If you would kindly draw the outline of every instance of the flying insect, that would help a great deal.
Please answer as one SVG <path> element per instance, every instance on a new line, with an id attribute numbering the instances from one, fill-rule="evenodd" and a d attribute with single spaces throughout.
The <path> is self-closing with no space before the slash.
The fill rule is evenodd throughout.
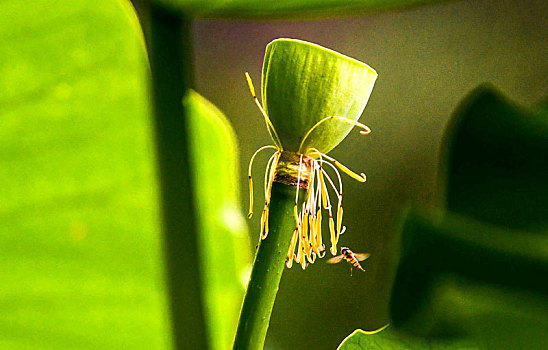
<path id="1" fill-rule="evenodd" d="M 352 274 L 352 267 L 354 267 L 365 272 L 364 268 L 361 266 L 360 261 L 365 260 L 370 257 L 370 253 L 355 253 L 351 251 L 348 247 L 341 247 L 341 254 L 332 258 L 326 261 L 331 264 L 338 263 L 344 259 L 351 265 L 351 276 Z"/>

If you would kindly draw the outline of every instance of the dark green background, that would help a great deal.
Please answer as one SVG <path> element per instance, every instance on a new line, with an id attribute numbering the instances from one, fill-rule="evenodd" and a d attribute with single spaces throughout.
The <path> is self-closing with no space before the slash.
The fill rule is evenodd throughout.
<path id="1" fill-rule="evenodd" d="M 249 71 L 255 83 L 259 85 L 262 60 L 266 44 L 277 37 L 299 38 L 326 46 L 368 63 L 378 72 L 379 77 L 361 121 L 372 128 L 372 133 L 366 137 L 354 132 L 330 154 L 356 171 L 365 171 L 369 180 L 362 185 L 345 176 L 345 224 L 348 229 L 340 242 L 357 251 L 368 251 L 373 255 L 365 264 L 367 272 L 350 275 L 347 265 L 326 265 L 321 260 L 304 271 L 295 266 L 284 274 L 266 345 L 273 349 L 332 349 L 355 328 L 374 329 L 388 322 L 388 301 L 392 270 L 391 260 L 397 250 L 394 244 L 394 225 L 403 205 L 408 202 L 435 206 L 439 148 L 444 129 L 459 101 L 481 82 L 491 82 L 512 100 L 527 106 L 533 104 L 548 93 L 548 41 L 547 3 L 543 1 L 481 1 L 452 2 L 394 13 L 383 13 L 335 20 L 285 21 L 196 21 L 194 31 L 197 90 L 223 110 L 232 122 L 239 140 L 241 174 L 245 174 L 249 158 L 258 147 L 271 143 L 263 121 L 249 95 L 243 73 Z M 258 237 L 258 217 L 249 222 L 253 243 Z M 263 158 L 256 163 L 256 187 L 261 185 L 260 167 L 267 160 Z M 242 176 L 242 207 L 247 204 L 246 178 Z"/>

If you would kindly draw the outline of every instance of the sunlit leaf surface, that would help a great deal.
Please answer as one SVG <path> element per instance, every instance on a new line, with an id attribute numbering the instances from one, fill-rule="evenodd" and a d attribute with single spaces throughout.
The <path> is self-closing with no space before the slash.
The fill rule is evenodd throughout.
<path id="1" fill-rule="evenodd" d="M 237 152 L 234 133 L 225 116 L 203 97 L 192 91 L 183 102 L 189 111 L 194 174 L 194 181 L 198 203 L 199 226 L 204 262 L 204 285 L 206 308 L 206 319 L 209 327 L 211 342 L 214 349 L 227 349 L 231 347 L 236 329 L 240 309 L 249 272 L 251 268 L 250 244 L 247 234 L 247 227 L 238 206 L 237 165 Z"/>
<path id="2" fill-rule="evenodd" d="M 377 333 L 366 332 L 358 329 L 348 336 L 340 345 L 337 350 L 384 350 L 388 349 L 409 350 L 477 350 L 478 348 L 472 345 L 462 341 L 449 341 L 433 340 L 421 338 L 417 338 L 407 335 L 398 333 L 389 328 Z"/>
<path id="3" fill-rule="evenodd" d="M 0 131 L 0 216 L 2 223 L 0 230 L 0 348 L 72 349 L 167 348 L 169 343 L 169 330 L 163 286 L 157 199 L 146 91 L 146 62 L 137 22 L 126 5 L 110 1 L 33 1 L 8 1 L 0 3 L 0 113 L 2 124 Z"/>
<path id="4" fill-rule="evenodd" d="M 167 308 L 155 163 L 156 163 L 147 92 L 147 63 L 140 29 L 129 2 L 93 1 L 51 1 L 4 1 L 0 5 L 0 221 L 0 349 L 167 349 L 171 347 L 170 323 Z M 197 115 L 192 121 L 197 191 L 201 197 L 196 206 L 204 219 L 200 224 L 203 246 L 208 248 L 206 270 L 207 281 L 205 290 L 214 344 L 226 344 L 241 301 L 243 268 L 247 264 L 249 251 L 238 211 L 234 161 L 236 156 L 233 136 L 219 112 L 196 95 L 188 105 Z"/>

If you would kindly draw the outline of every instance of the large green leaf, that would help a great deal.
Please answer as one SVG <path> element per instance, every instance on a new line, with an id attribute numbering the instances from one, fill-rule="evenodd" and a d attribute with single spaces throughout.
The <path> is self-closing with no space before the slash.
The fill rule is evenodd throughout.
<path id="1" fill-rule="evenodd" d="M 0 199 L 0 256 L 0 348 L 70 349 L 167 348 L 170 340 L 163 285 L 156 186 L 146 92 L 146 61 L 138 24 L 128 7 L 117 2 L 103 1 L 99 4 L 86 1 L 34 1 L 31 6 L 27 1 L 9 1 L 0 3 L 0 140 Z"/>
<path id="2" fill-rule="evenodd" d="M 302 18 L 309 18 L 351 15 L 358 13 L 377 11 L 383 11 L 404 8 L 441 1 L 427 0 L 279 0 L 273 1 L 253 0 L 156 0 L 155 1 L 183 11 L 188 15 L 195 17 L 220 18 Z"/>
<path id="3" fill-rule="evenodd" d="M 515 229 L 539 231 L 548 229 L 548 147 L 548 114 L 527 109 L 511 101 L 490 85 L 484 85 L 477 88 L 465 98 L 453 116 L 444 139 L 442 156 L 444 160 L 440 171 L 441 181 L 444 185 L 446 206 L 449 210 L 486 222 Z"/>
<path id="4" fill-rule="evenodd" d="M 389 350 L 393 349 L 404 350 L 477 350 L 478 348 L 465 340 L 457 340 L 459 341 L 448 340 L 419 338 L 408 334 L 399 333 L 390 328 L 380 331 L 382 332 L 368 332 L 358 329 L 348 336 L 339 346 L 336 350 Z"/>
<path id="5" fill-rule="evenodd" d="M 212 349 L 228 349 L 232 345 L 248 275 L 251 269 L 250 245 L 247 233 L 247 227 L 238 206 L 237 165 L 237 152 L 234 133 L 225 116 L 209 102 L 192 90 L 184 100 L 185 107 L 189 110 L 192 153 L 192 165 L 194 169 L 194 179 L 199 220 L 200 242 L 202 248 L 205 300 L 207 307 L 206 312 Z"/>
<path id="6" fill-rule="evenodd" d="M 512 231 L 483 223 L 462 216 L 440 211 L 414 209 L 407 212 L 402 230 L 402 252 L 391 301 L 393 324 L 417 335 L 472 336 L 483 349 L 514 349 L 518 343 L 529 349 L 544 349 L 548 327 L 548 289 L 544 276 L 548 275 L 548 235 L 521 231 Z"/>
<path id="7" fill-rule="evenodd" d="M 121 1 L 38 1 L 3 1 L 0 6 L 0 177 L 2 184 L 0 195 L 0 349 L 165 349 L 171 346 L 171 328 L 167 308 L 163 260 L 154 149 L 147 92 L 147 61 L 140 29 L 129 2 Z M 192 144 L 196 152 L 194 172 L 198 201 L 194 204 L 202 220 L 198 220 L 204 270 L 210 336 L 215 347 L 222 348 L 229 342 L 243 291 L 239 276 L 249 257 L 237 204 L 234 137 L 221 114 L 202 99 L 192 94 L 186 105 L 191 114 Z M 204 154 L 215 141 L 219 152 Z"/>
<path id="8" fill-rule="evenodd" d="M 409 210 L 405 216 L 402 227 L 402 250 L 392 294 L 391 311 L 394 325 L 420 335 L 444 335 L 472 337 L 482 349 L 542 349 L 546 347 L 548 324 L 548 288 L 544 280 L 548 272 L 548 192 L 545 187 L 548 180 L 548 121 L 545 111 L 532 112 L 511 102 L 488 84 L 473 91 L 458 108 L 447 130 L 442 153 L 443 160 L 440 173 L 447 210 Z"/>

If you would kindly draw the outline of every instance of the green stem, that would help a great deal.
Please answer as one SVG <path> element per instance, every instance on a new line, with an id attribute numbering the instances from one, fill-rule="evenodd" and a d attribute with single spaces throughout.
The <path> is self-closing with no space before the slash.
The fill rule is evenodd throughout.
<path id="1" fill-rule="evenodd" d="M 285 264 L 286 257 L 292 235 L 295 229 L 295 221 L 293 213 L 295 202 L 295 187 L 277 183 L 273 183 L 271 195 L 269 223 L 270 230 L 267 238 L 260 243 L 255 259 L 251 276 L 242 308 L 234 345 L 234 350 L 248 350 L 263 349 L 265 339 L 274 303 Z"/>
<path id="2" fill-rule="evenodd" d="M 193 66 L 191 38 L 191 21 L 176 11 L 170 11 L 155 3 L 151 3 L 147 11 L 147 41 L 149 50 L 152 78 L 152 93 L 153 99 L 162 206 L 164 242 L 164 251 L 166 259 L 167 281 L 174 341 L 177 349 L 209 349 L 204 309 L 198 241 L 195 205 L 196 201 L 191 175 L 189 126 L 187 116 L 188 112 L 183 108 L 182 99 L 193 84 Z"/>

